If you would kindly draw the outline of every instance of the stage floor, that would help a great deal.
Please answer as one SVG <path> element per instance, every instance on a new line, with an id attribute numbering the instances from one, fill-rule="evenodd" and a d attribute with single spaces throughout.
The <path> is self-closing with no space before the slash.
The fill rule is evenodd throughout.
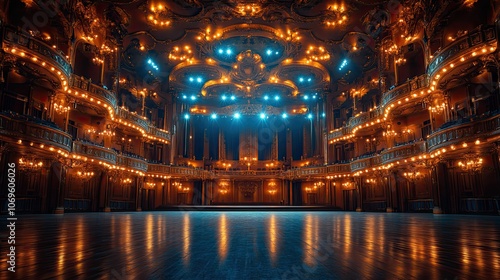
<path id="1" fill-rule="evenodd" d="M 500 279 L 500 216 L 477 216 L 389 213 L 324 212 L 222 211 L 159 211 L 155 212 L 93 213 L 54 215 L 33 215 L 19 216 L 16 225 L 16 273 L 7 272 L 7 233 L 2 225 L 1 279 L 221 279 L 452 279 Z"/>

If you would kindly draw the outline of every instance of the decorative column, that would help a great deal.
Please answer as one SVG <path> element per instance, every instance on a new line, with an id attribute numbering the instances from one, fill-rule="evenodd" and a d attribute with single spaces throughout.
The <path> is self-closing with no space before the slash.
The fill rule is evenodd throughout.
<path id="1" fill-rule="evenodd" d="M 357 194 L 358 206 L 357 204 L 356 212 L 362 212 L 362 202 L 363 204 L 362 196 L 361 177 L 357 177 L 360 179 L 358 180 L 355 179 L 354 182 L 356 186 Z"/>
<path id="2" fill-rule="evenodd" d="M 105 190 L 104 201 L 104 212 L 111 212 L 110 205 L 110 190 L 111 186 L 110 179 L 117 180 L 117 173 L 114 174 L 110 177 L 108 172 L 106 172 L 104 176 L 105 176 L 105 181 L 104 186 Z"/>
<path id="3" fill-rule="evenodd" d="M 433 210 L 433 214 L 442 214 L 443 212 L 440 206 L 440 177 L 438 167 L 439 163 L 434 163 L 432 166 L 431 172 L 432 190 L 432 195 L 434 207 Z"/>
<path id="4" fill-rule="evenodd" d="M 384 185 L 386 185 L 387 195 L 386 200 L 387 198 L 386 212 L 391 213 L 393 212 L 392 190 L 393 183 L 392 182 L 393 177 L 396 178 L 396 172 L 393 171 L 383 177 L 385 177 L 387 179 L 387 183 Z M 393 175 L 395 176 L 390 176 Z"/>
<path id="5" fill-rule="evenodd" d="M 142 201 L 142 191 L 144 182 L 144 178 L 142 176 L 138 176 L 136 180 L 136 211 L 142 211 L 141 205 Z"/>
<path id="6" fill-rule="evenodd" d="M 66 183 L 66 168 L 63 162 L 59 162 L 60 164 L 59 176 L 59 180 L 57 196 L 57 206 L 54 212 L 54 214 L 64 214 L 64 190 Z"/>

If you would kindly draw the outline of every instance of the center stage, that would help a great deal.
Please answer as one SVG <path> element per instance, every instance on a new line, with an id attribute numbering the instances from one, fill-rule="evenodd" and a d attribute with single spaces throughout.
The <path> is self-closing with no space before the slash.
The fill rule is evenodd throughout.
<path id="1" fill-rule="evenodd" d="M 335 207 L 329 206 L 292 206 L 270 205 L 181 205 L 177 206 L 169 206 L 157 208 L 156 210 L 161 211 L 273 211 L 271 212 L 278 211 L 339 211 L 340 209 Z"/>

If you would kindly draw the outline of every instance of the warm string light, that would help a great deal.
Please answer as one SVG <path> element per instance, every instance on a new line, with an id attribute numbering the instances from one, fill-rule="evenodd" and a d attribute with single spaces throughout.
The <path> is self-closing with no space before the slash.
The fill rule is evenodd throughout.
<path id="1" fill-rule="evenodd" d="M 43 60 L 35 56 L 31 56 L 22 51 L 19 51 L 15 48 L 13 48 L 9 51 L 13 54 L 18 55 L 24 58 L 31 58 L 32 61 L 39 64 L 39 65 L 48 70 L 49 70 L 55 74 L 57 74 L 57 76 L 61 82 L 62 87 L 63 85 L 63 90 L 67 92 L 68 88 L 67 84 L 68 84 L 67 80 L 65 76 L 61 71 L 56 69 L 54 66 L 50 66 L 50 63 Z M 8 53 L 9 49 L 8 48 L 3 49 Z M 53 47 L 56 48 L 55 44 Z"/>

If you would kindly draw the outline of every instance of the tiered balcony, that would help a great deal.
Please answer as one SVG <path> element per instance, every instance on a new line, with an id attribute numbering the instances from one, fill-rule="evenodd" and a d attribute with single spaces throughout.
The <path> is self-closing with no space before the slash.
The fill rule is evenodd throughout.
<path id="1" fill-rule="evenodd" d="M 14 114 L 16 113 L 2 113 L 0 116 L 0 134 L 2 137 L 7 137 L 16 141 L 20 140 L 37 143 L 45 146 L 59 148 L 69 153 L 72 149 L 72 140 L 71 136 L 60 129 L 55 124 L 29 116 Z"/>
<path id="2" fill-rule="evenodd" d="M 73 152 L 81 156 L 85 157 L 92 162 L 96 163 L 103 162 L 108 164 L 115 165 L 117 161 L 117 152 L 109 148 L 103 147 L 91 142 L 80 140 L 75 140 L 73 143 Z"/>
<path id="3" fill-rule="evenodd" d="M 28 34 L 17 31 L 13 28 L 7 27 L 3 30 L 3 35 L 2 46 L 3 50 L 10 54 L 29 61 L 36 65 L 45 69 L 59 79 L 64 87 L 67 80 L 68 81 L 72 71 L 72 67 L 63 54 L 59 52 L 54 48 L 48 45 L 41 40 L 31 36 Z"/>
<path id="4" fill-rule="evenodd" d="M 480 138 L 484 140 L 484 138 L 494 138 L 500 136 L 500 113 L 491 117 L 471 123 L 469 122 L 461 122 L 442 130 L 432 133 L 427 140 L 427 144 L 428 152 L 433 152 L 447 146 L 458 145 L 467 142 L 473 142 Z"/>
<path id="5" fill-rule="evenodd" d="M 72 88 L 71 93 L 75 94 L 76 97 L 80 97 L 87 101 L 94 102 L 106 109 L 110 108 L 114 112 L 117 105 L 117 99 L 113 93 L 97 85 L 91 83 L 91 81 L 72 73 L 70 81 L 70 85 Z M 79 91 L 85 95 L 75 93 Z M 108 106 L 104 106 L 105 103 Z"/>
<path id="6" fill-rule="evenodd" d="M 474 51 L 480 50 L 482 54 L 492 51 L 488 49 L 482 50 L 482 48 L 488 45 L 496 43 L 497 39 L 497 34 L 494 26 L 481 26 L 465 35 L 459 38 L 435 56 L 429 65 L 428 70 L 429 77 L 434 77 L 434 75 L 440 72 L 445 67 L 454 61 L 466 55 L 470 54 L 475 57 Z"/>
<path id="7" fill-rule="evenodd" d="M 147 172 L 148 170 L 148 164 L 145 159 L 137 157 L 132 157 L 134 156 L 123 154 L 121 154 L 117 156 L 116 164 L 118 165 L 118 166 L 134 170 L 138 170 L 142 172 Z"/>

